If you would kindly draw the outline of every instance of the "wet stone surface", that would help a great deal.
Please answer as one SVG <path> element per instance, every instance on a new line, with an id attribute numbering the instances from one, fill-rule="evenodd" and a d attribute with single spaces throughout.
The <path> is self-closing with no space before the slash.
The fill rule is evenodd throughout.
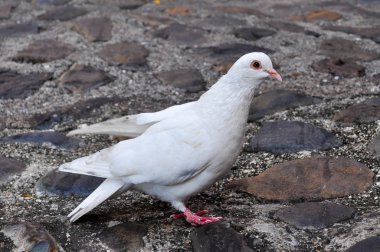
<path id="1" fill-rule="evenodd" d="M 29 143 L 39 145 L 46 145 L 51 146 L 57 148 L 70 149 L 79 147 L 79 143 L 80 143 L 79 139 L 71 137 L 67 137 L 65 134 L 57 132 L 50 131 L 48 132 L 32 132 L 20 134 L 13 135 L 1 138 L 0 139 L 0 143 Z"/>
<path id="2" fill-rule="evenodd" d="M 309 96 L 305 94 L 299 92 L 288 90 L 278 89 L 267 92 L 255 97 L 252 101 L 249 114 L 248 121 L 254 121 L 260 119 L 265 116 L 265 115 L 295 107 L 313 105 L 322 102 L 321 98 Z"/>
<path id="3" fill-rule="evenodd" d="M 87 196 L 97 188 L 105 179 L 91 176 L 61 172 L 56 169 L 47 174 L 38 181 L 36 185 L 36 192 L 39 194 L 50 194 L 68 196 L 72 195 L 83 196 Z"/>
<path id="4" fill-rule="evenodd" d="M 157 74 L 158 79 L 165 85 L 169 85 L 178 88 L 184 89 L 188 91 L 189 92 L 197 92 L 205 89 L 206 84 L 201 74 L 197 69 L 193 68 L 191 69 L 177 69 L 168 71 L 164 71 Z"/>
<path id="5" fill-rule="evenodd" d="M 262 151 L 277 153 L 297 152 L 304 150 L 325 150 L 341 146 L 343 142 L 333 134 L 321 128 L 319 128 L 313 125 L 295 121 L 278 121 L 276 122 L 265 122 L 262 127 L 253 138 L 248 148 L 249 151 L 257 152 Z"/>
<path id="6" fill-rule="evenodd" d="M 74 30 L 81 34 L 88 40 L 91 42 L 103 41 L 107 41 L 111 39 L 112 35 L 112 23 L 110 19 L 108 18 L 102 17 L 98 17 L 100 18 L 90 18 L 78 20 L 73 23 L 73 30 Z"/>
<path id="7" fill-rule="evenodd" d="M 257 176 L 238 180 L 231 182 L 230 187 L 247 192 L 255 196 L 266 200 L 285 201 L 305 201 L 320 200 L 345 196 L 362 192 L 372 185 L 372 181 L 374 174 L 366 166 L 348 158 L 342 157 L 337 158 L 331 157 L 313 157 L 281 163 L 273 166 Z"/>
<path id="8" fill-rule="evenodd" d="M 42 63 L 65 58 L 67 56 L 75 51 L 74 47 L 68 44 L 54 40 L 50 39 L 43 40 L 38 40 L 33 42 L 26 48 L 18 52 L 12 59 L 17 62 L 38 63 Z"/>
<path id="9" fill-rule="evenodd" d="M 192 242 L 193 252 L 212 251 L 220 252 L 225 251 L 255 251 L 248 246 L 243 236 L 242 236 L 231 228 L 226 227 L 225 223 L 214 223 L 202 227 L 198 227 L 193 230 L 190 236 Z"/>
<path id="10" fill-rule="evenodd" d="M 145 65 L 147 61 L 146 59 L 150 52 L 142 45 L 136 42 L 131 42 L 125 41 L 119 43 L 113 44 L 109 44 L 102 49 L 99 53 L 101 57 L 112 63 L 116 65 L 129 66 L 138 66 Z"/>
<path id="11" fill-rule="evenodd" d="M 84 93 L 96 88 L 114 81 L 115 78 L 109 74 L 101 70 L 95 68 L 91 66 L 87 66 L 78 64 L 74 64 L 71 68 L 62 75 L 59 80 L 59 85 L 73 92 L 77 92 Z"/>
<path id="12" fill-rule="evenodd" d="M 49 73 L 38 73 L 24 74 L 20 74 L 16 72 L 2 69 L 4 70 L 0 70 L 0 99 L 24 98 L 38 91 L 39 88 L 48 80 L 53 76 Z"/>
<path id="13" fill-rule="evenodd" d="M 0 186 L 6 184 L 14 175 L 18 175 L 26 169 L 26 165 L 22 162 L 18 160 L 13 159 L 0 156 Z"/>
<path id="14" fill-rule="evenodd" d="M 334 224 L 334 223 L 346 220 L 352 218 L 355 212 L 354 208 L 329 202 L 307 202 L 305 203 L 301 203 L 281 209 L 274 214 L 274 218 L 279 219 L 289 224 L 301 229 L 320 229 L 328 227 Z"/>

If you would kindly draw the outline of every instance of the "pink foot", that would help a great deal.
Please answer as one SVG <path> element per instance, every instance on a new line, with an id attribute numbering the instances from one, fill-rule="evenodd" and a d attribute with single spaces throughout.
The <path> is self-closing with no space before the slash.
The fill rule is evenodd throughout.
<path id="1" fill-rule="evenodd" d="M 176 219 L 184 217 L 188 222 L 194 225 L 203 225 L 219 221 L 223 217 L 215 217 L 207 216 L 203 217 L 201 216 L 209 212 L 207 210 L 203 210 L 197 213 L 194 213 L 188 209 L 186 209 L 184 213 L 178 214 L 174 214 L 169 217 Z"/>

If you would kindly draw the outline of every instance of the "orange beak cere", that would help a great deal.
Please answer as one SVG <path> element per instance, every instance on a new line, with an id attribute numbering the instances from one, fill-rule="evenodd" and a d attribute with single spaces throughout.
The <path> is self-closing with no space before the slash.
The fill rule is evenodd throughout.
<path id="1" fill-rule="evenodd" d="M 276 70 L 272 69 L 268 70 L 265 71 L 272 77 L 272 78 L 277 80 L 282 81 L 282 77 L 280 75 Z"/>

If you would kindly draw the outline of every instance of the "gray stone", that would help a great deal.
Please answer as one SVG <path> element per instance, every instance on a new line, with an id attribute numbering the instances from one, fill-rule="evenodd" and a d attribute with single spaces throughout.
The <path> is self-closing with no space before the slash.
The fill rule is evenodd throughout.
<path id="1" fill-rule="evenodd" d="M 380 132 L 378 135 L 377 133 L 371 141 L 368 147 L 369 151 L 379 160 L 380 160 Z"/>
<path id="2" fill-rule="evenodd" d="M 144 46 L 137 42 L 131 42 L 126 41 L 118 43 L 106 45 L 99 53 L 101 57 L 110 62 L 116 65 L 129 66 L 141 66 L 147 63 L 146 59 L 149 54 L 149 52 Z"/>
<path id="3" fill-rule="evenodd" d="M 52 20 L 67 21 L 86 14 L 87 10 L 84 9 L 71 6 L 64 6 L 60 7 L 57 7 L 57 8 L 46 11 L 45 13 L 38 16 L 38 19 L 43 20 Z"/>
<path id="4" fill-rule="evenodd" d="M 345 251 L 347 252 L 376 252 L 380 251 L 380 237 L 378 236 L 374 236 L 361 241 L 357 243 Z"/>
<path id="5" fill-rule="evenodd" d="M 36 92 L 47 80 L 51 79 L 52 74 L 48 73 L 42 73 L 20 74 L 16 72 L 8 70 L 0 70 L 0 99 L 5 99 L 24 98 Z"/>
<path id="6" fill-rule="evenodd" d="M 1 4 L 0 7 L 0 19 L 8 19 L 11 15 L 11 13 L 14 7 L 14 5 L 9 3 L 5 3 L 7 4 Z"/>
<path id="7" fill-rule="evenodd" d="M 12 59 L 17 62 L 40 63 L 48 62 L 64 58 L 75 51 L 74 47 L 68 44 L 54 40 L 50 39 L 39 40 L 35 41 L 28 45 L 28 47 L 18 52 Z"/>
<path id="8" fill-rule="evenodd" d="M 285 22 L 276 20 L 272 20 L 268 22 L 269 25 L 279 31 L 286 31 L 290 32 L 301 33 L 305 32 L 305 29 L 301 26 L 297 25 L 293 23 Z"/>
<path id="9" fill-rule="evenodd" d="M 201 44 L 206 41 L 204 35 L 205 31 L 200 28 L 192 27 L 176 23 L 173 23 L 168 26 L 157 31 L 153 34 L 157 37 L 162 38 L 175 43 L 179 44 L 183 44 L 191 46 Z"/>
<path id="10" fill-rule="evenodd" d="M 375 97 L 377 98 L 368 99 L 363 102 L 353 105 L 352 105 L 345 109 L 336 113 L 333 118 L 334 121 L 345 124 L 362 123 L 366 123 L 373 122 L 380 119 L 380 97 Z"/>
<path id="11" fill-rule="evenodd" d="M 275 90 L 269 91 L 258 96 L 253 99 L 251 105 L 248 120 L 251 122 L 259 119 L 265 116 L 265 115 L 284 110 L 301 106 L 306 106 L 322 102 L 321 98 L 309 96 L 295 91 L 279 89 Z"/>
<path id="12" fill-rule="evenodd" d="M 373 179 L 374 173 L 364 165 L 348 158 L 342 157 L 337 158 L 333 157 L 313 157 L 303 159 L 290 161 L 277 164 L 267 169 L 262 173 L 257 176 L 235 180 L 230 183 L 229 187 L 252 194 L 260 198 L 272 201 L 313 201 L 341 197 L 364 192 L 373 184 Z"/>
<path id="13" fill-rule="evenodd" d="M 39 5 L 62 5 L 67 3 L 71 0 L 34 0 L 35 3 Z"/>
<path id="14" fill-rule="evenodd" d="M 329 202 L 307 202 L 305 203 L 301 203 L 281 209 L 274 214 L 274 218 L 279 219 L 289 224 L 301 229 L 320 229 L 328 227 L 334 224 L 334 223 L 346 220 L 352 218 L 355 212 L 354 208 L 350 207 Z"/>
<path id="15" fill-rule="evenodd" d="M 17 160 L 0 156 L 0 186 L 4 185 L 5 184 L 11 180 L 13 176 L 19 174 L 25 170 L 26 169 L 26 165 L 22 162 Z"/>
<path id="16" fill-rule="evenodd" d="M 63 172 L 58 171 L 58 169 L 54 169 L 54 170 L 45 175 L 44 177 L 40 178 L 36 185 L 36 190 L 38 194 L 50 194 L 68 196 L 74 195 L 77 196 L 87 196 L 93 192 L 105 179 L 97 177 L 71 173 Z"/>
<path id="17" fill-rule="evenodd" d="M 295 121 L 277 121 L 275 122 L 265 122 L 262 127 L 252 140 L 249 146 L 248 150 L 255 152 L 263 151 L 275 153 L 282 153 L 297 152 L 303 150 L 326 150 L 337 147 L 342 146 L 342 141 L 333 134 L 321 128 L 316 127 L 311 124 Z"/>
<path id="18" fill-rule="evenodd" d="M 323 29 L 334 31 L 339 31 L 360 36 L 364 38 L 372 39 L 374 41 L 378 43 L 380 43 L 380 26 L 366 27 L 357 27 L 343 26 L 325 25 L 327 26 L 323 26 L 322 25 Z"/>
<path id="19" fill-rule="evenodd" d="M 188 68 L 190 69 L 177 69 L 168 71 L 164 71 L 157 74 L 157 76 L 164 85 L 168 85 L 187 90 L 189 92 L 197 92 L 205 89 L 206 84 L 201 74 L 197 69 L 193 68 Z"/>
<path id="20" fill-rule="evenodd" d="M 27 22 L 23 23 L 6 25 L 1 27 L 0 28 L 0 39 L 6 39 L 10 37 L 20 36 L 26 34 L 35 34 L 39 33 L 42 29 L 36 22 L 30 21 L 32 22 Z"/>
<path id="21" fill-rule="evenodd" d="M 6 225 L 1 231 L 7 236 L 12 239 L 13 243 L 17 246 L 17 251 L 44 252 L 52 252 L 59 251 L 59 248 L 54 238 L 47 232 L 45 228 L 38 223 L 26 222 L 17 222 L 19 223 L 10 224 Z"/>
<path id="22" fill-rule="evenodd" d="M 270 36 L 276 33 L 275 31 L 268 29 L 259 28 L 253 27 L 244 27 L 240 28 L 235 28 L 233 31 L 233 33 L 236 37 L 251 41 L 251 40 L 255 40 L 259 39 L 263 37 Z"/>
<path id="23" fill-rule="evenodd" d="M 218 222 L 195 228 L 190 235 L 192 243 L 193 251 L 196 252 L 212 251 L 215 252 L 234 251 L 249 252 L 254 251 L 247 244 L 243 236 L 238 233 L 231 228 L 227 228 L 225 224 Z"/>
<path id="24" fill-rule="evenodd" d="M 6 137 L 0 138 L 0 143 L 29 143 L 37 145 L 49 145 L 58 148 L 66 149 L 70 149 L 79 147 L 80 141 L 75 138 L 66 136 L 66 135 L 58 132 L 48 131 L 46 132 L 32 132 L 20 134 L 13 135 Z"/>
<path id="25" fill-rule="evenodd" d="M 91 42 L 103 41 L 107 41 L 111 39 L 112 37 L 112 23 L 110 19 L 106 17 L 97 17 L 93 18 L 90 18 L 74 21 L 73 30 L 81 34 L 88 40 Z"/>
<path id="26" fill-rule="evenodd" d="M 148 231 L 148 227 L 144 225 L 130 222 L 119 224 L 111 227 L 101 232 L 98 236 L 101 241 L 108 245 L 108 247 L 114 251 L 144 251 L 144 242 L 143 237 L 147 235 Z"/>
<path id="27" fill-rule="evenodd" d="M 75 64 L 59 78 L 59 85 L 73 92 L 78 92 L 83 93 L 87 92 L 92 89 L 105 85 L 115 80 L 115 77 L 101 70 L 95 68 L 91 66 L 87 66 L 78 64 Z"/>

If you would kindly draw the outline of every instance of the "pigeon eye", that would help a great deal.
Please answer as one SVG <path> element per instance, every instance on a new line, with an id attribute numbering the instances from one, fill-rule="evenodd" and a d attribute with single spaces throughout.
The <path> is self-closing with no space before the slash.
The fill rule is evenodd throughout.
<path id="1" fill-rule="evenodd" d="M 251 67 L 255 69 L 260 69 L 261 67 L 261 65 L 259 61 L 254 61 L 251 63 Z"/>

